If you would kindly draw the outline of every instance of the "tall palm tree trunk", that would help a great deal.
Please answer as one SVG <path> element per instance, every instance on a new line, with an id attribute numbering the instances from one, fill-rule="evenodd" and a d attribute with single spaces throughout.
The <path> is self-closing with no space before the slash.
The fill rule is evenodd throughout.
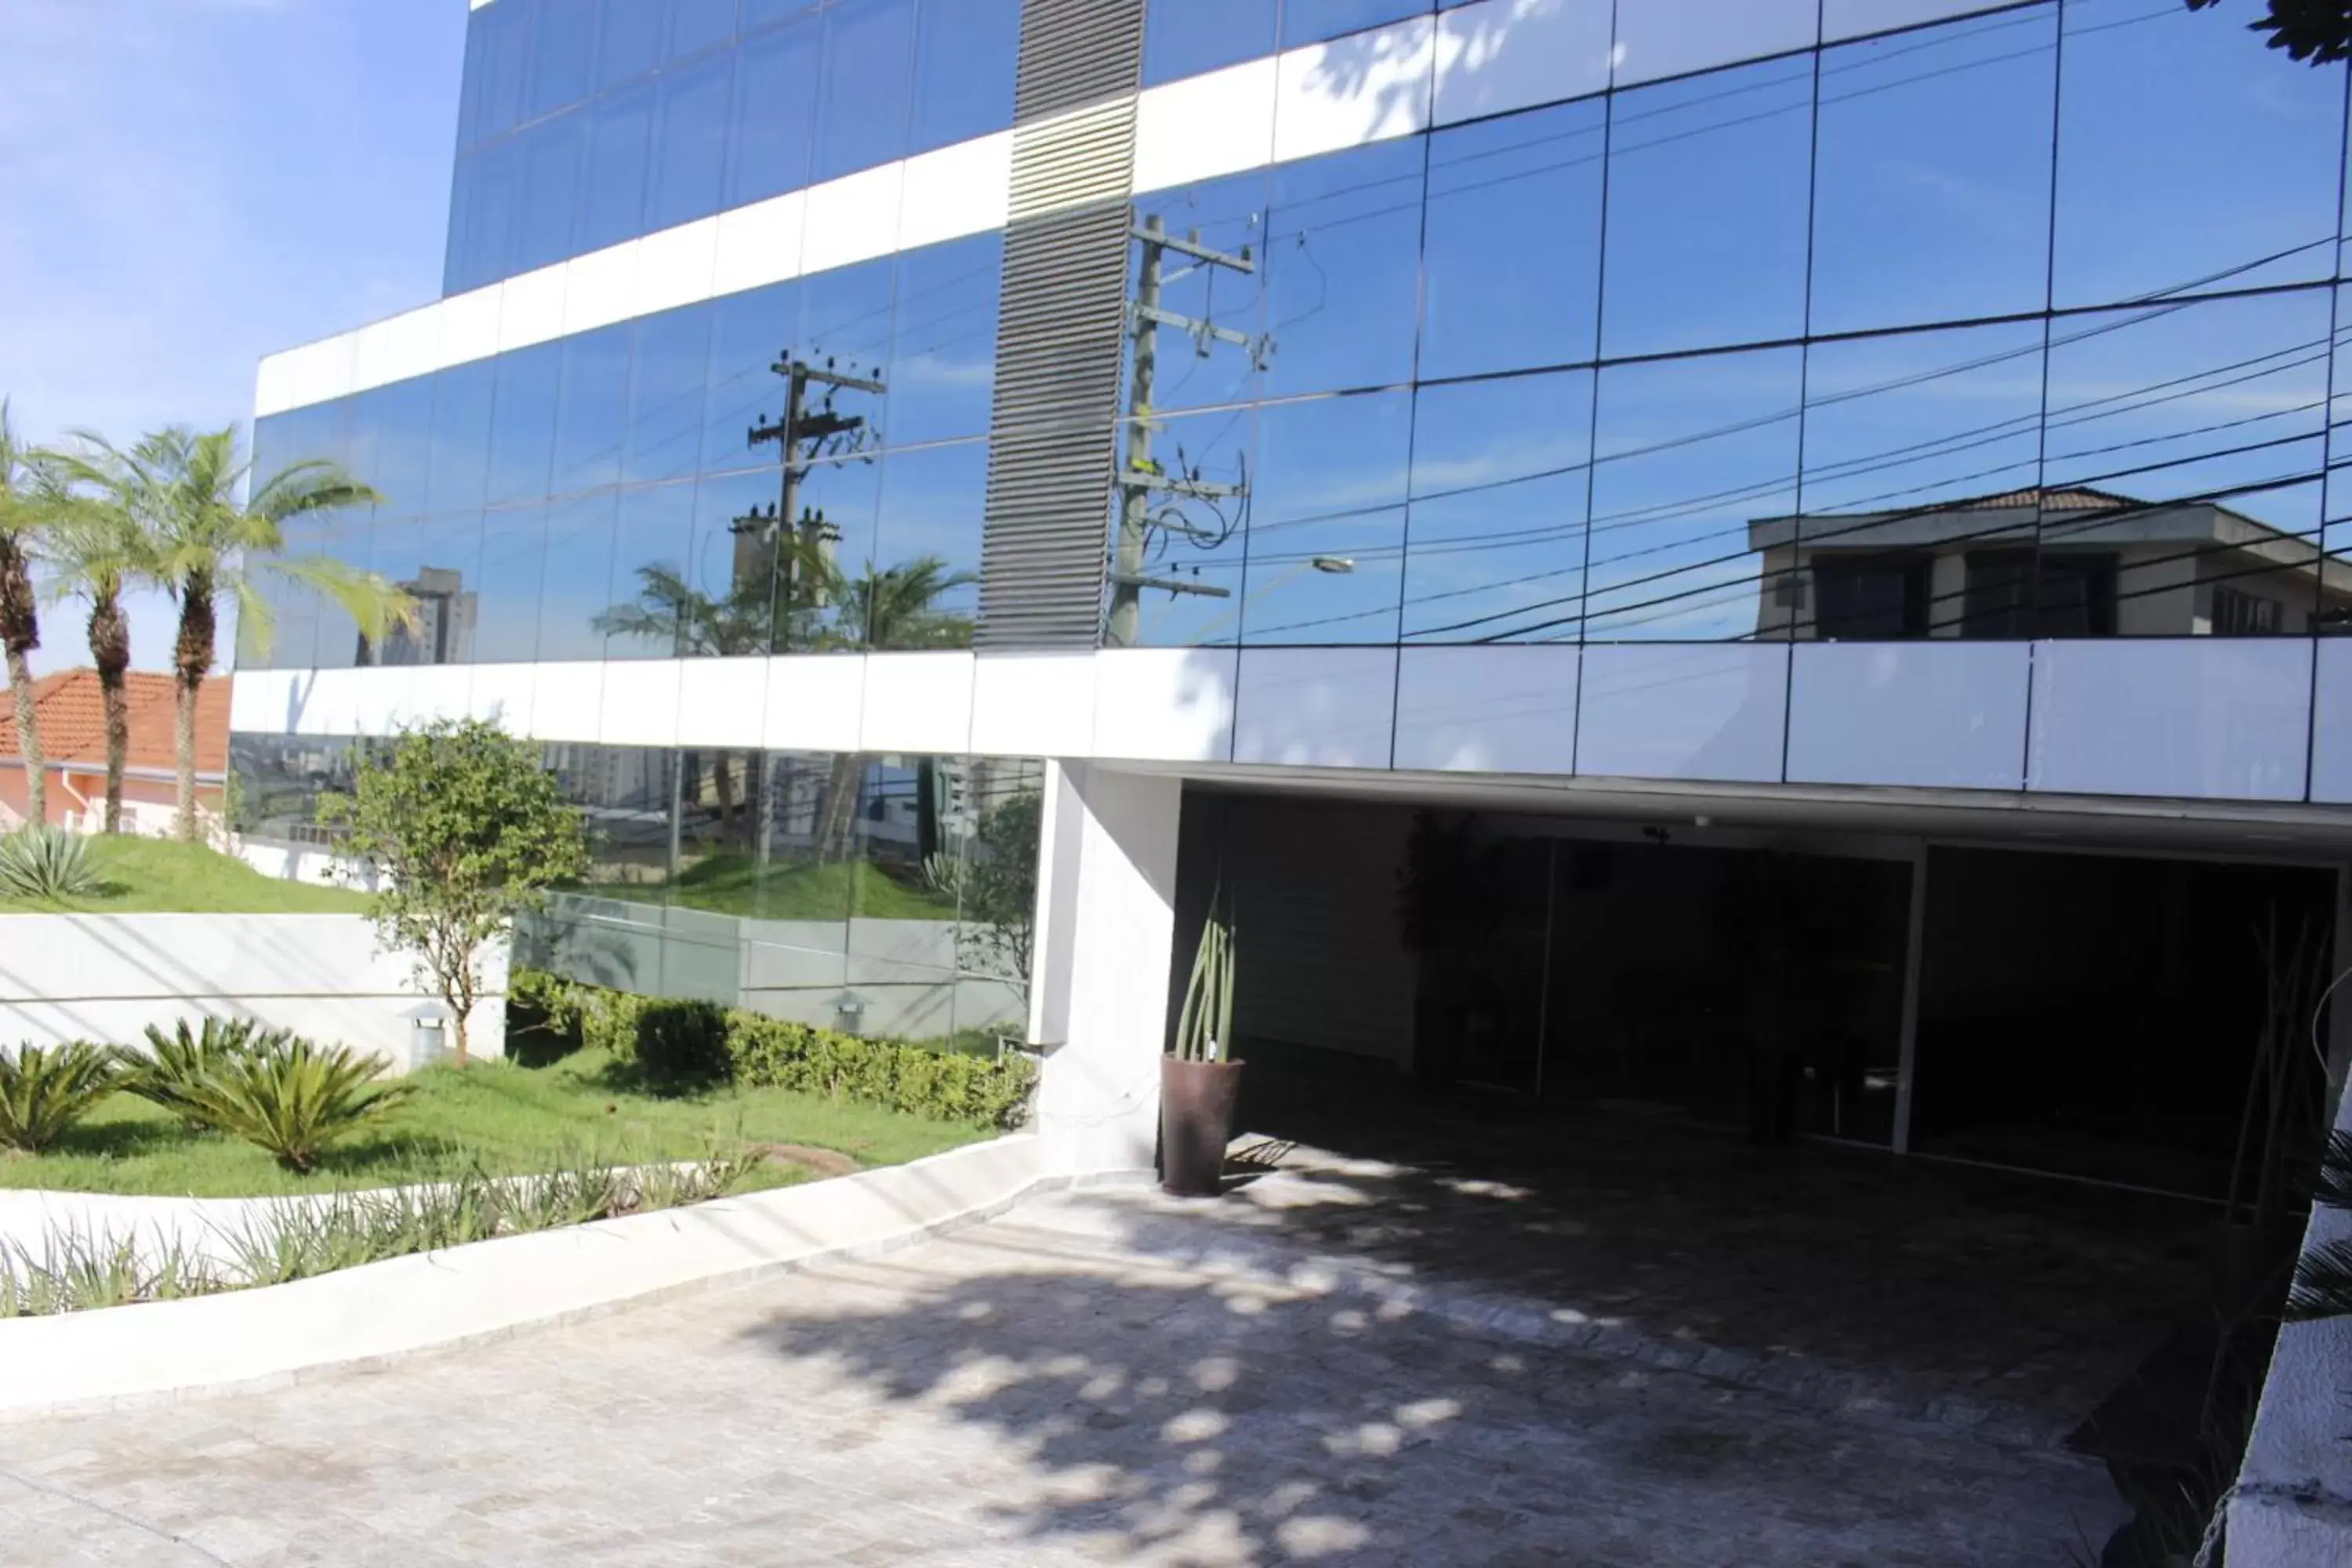
<path id="1" fill-rule="evenodd" d="M 13 694 L 20 752 L 27 783 L 28 823 L 46 823 L 46 793 L 45 763 L 38 737 L 37 718 L 33 700 L 32 680 L 25 647 L 13 638 L 6 643 L 5 658 L 9 687 Z"/>
<path id="2" fill-rule="evenodd" d="M 179 629 L 174 650 L 177 837 L 192 844 L 200 839 L 196 796 L 196 712 L 198 694 L 213 660 L 216 626 L 213 580 L 208 573 L 191 573 L 181 585 Z"/>
<path id="3" fill-rule="evenodd" d="M 120 833 L 128 739 L 126 674 L 130 661 L 129 628 L 117 597 L 109 594 L 94 600 L 88 621 L 88 638 L 101 690 L 106 747 L 106 771 L 103 827 L 108 835 Z"/>

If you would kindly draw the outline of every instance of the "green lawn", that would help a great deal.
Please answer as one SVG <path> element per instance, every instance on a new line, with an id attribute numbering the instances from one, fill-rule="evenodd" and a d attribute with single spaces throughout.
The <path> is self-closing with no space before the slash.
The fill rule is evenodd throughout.
<path id="1" fill-rule="evenodd" d="M 477 1164 L 491 1174 L 522 1173 L 593 1161 L 615 1164 L 690 1158 L 746 1142 L 789 1143 L 835 1151 L 864 1165 L 898 1163 L 992 1135 L 983 1128 L 924 1121 L 891 1111 L 776 1089 L 724 1089 L 688 1098 L 662 1098 L 614 1086 L 601 1053 L 581 1052 L 551 1066 L 529 1069 L 502 1062 L 478 1063 L 461 1071 L 444 1064 L 414 1074 L 415 1094 L 380 1125 L 328 1155 L 318 1173 L 304 1179 L 281 1171 L 261 1150 L 215 1134 L 194 1132 L 145 1101 L 118 1094 L 79 1124 L 58 1148 L 39 1156 L 0 1153 L 0 1187 L 44 1187 L 108 1193 L 227 1196 L 375 1186 L 447 1175 Z M 797 1178 L 790 1169 L 770 1166 L 749 1185 L 775 1184 Z"/>
<path id="2" fill-rule="evenodd" d="M 589 887 L 581 890 L 590 895 L 647 902 L 665 902 L 730 916 L 786 921 L 841 921 L 854 914 L 866 919 L 949 921 L 957 917 L 953 899 L 907 886 L 868 863 L 855 861 L 817 864 L 771 864 L 763 871 L 751 857 L 730 853 L 710 856 L 684 869 L 675 883 L 653 882 Z"/>
<path id="3" fill-rule="evenodd" d="M 367 899 L 358 892 L 280 880 L 266 877 L 240 860 L 202 846 L 126 835 L 93 838 L 90 852 L 105 883 L 99 895 L 65 903 L 0 897 L 0 914 L 73 912 L 341 913 L 362 910 Z"/>

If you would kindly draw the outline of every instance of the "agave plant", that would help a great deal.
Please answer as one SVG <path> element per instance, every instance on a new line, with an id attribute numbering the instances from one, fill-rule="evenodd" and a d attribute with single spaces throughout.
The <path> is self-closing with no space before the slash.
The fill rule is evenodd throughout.
<path id="1" fill-rule="evenodd" d="M 145 1028 L 148 1049 L 125 1048 L 117 1053 L 122 1077 L 120 1087 L 180 1116 L 194 1127 L 205 1124 L 194 1099 L 194 1088 L 225 1064 L 283 1047 L 292 1039 L 289 1030 L 266 1027 L 255 1020 L 204 1017 L 194 1029 L 186 1019 L 176 1020 L 171 1034 L 152 1024 Z"/>
<path id="2" fill-rule="evenodd" d="M 100 890 L 102 882 L 84 837 L 49 824 L 29 824 L 0 839 L 0 892 L 13 897 L 52 901 L 91 896 Z"/>
<path id="3" fill-rule="evenodd" d="M 89 1043 L 77 1041 L 47 1048 L 25 1044 L 12 1055 L 0 1050 L 0 1145 L 37 1153 L 54 1145 L 64 1133 L 118 1087 L 117 1068 L 110 1054 Z"/>
<path id="4" fill-rule="evenodd" d="M 226 1057 L 185 1086 L 188 1112 L 205 1124 L 268 1150 L 289 1171 L 307 1174 L 327 1147 L 375 1121 L 407 1094 L 405 1086 L 380 1083 L 384 1064 L 345 1047 L 324 1047 L 291 1036 L 248 1053 Z"/>

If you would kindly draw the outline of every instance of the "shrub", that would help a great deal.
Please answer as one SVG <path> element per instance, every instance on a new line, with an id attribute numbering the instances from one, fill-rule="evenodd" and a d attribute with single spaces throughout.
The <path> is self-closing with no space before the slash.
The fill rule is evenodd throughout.
<path id="1" fill-rule="evenodd" d="M 189 1110 L 207 1126 L 256 1144 L 272 1153 L 282 1166 L 298 1173 L 309 1173 L 324 1149 L 373 1121 L 407 1094 L 404 1086 L 381 1084 L 383 1063 L 342 1047 L 324 1047 L 290 1037 L 248 1055 L 228 1058 L 188 1086 Z"/>
<path id="2" fill-rule="evenodd" d="M 636 1063 L 649 1079 L 661 1084 L 684 1087 L 716 1083 L 731 1076 L 733 1066 L 728 1044 L 728 1017 L 719 1007 L 706 1002 L 681 1000 L 649 1000 L 635 1009 L 635 1050 Z"/>
<path id="3" fill-rule="evenodd" d="M 117 1053 L 121 1070 L 120 1087 L 180 1116 L 191 1125 L 204 1125 L 194 1098 L 195 1088 L 225 1064 L 285 1047 L 292 1039 L 289 1030 L 266 1027 L 255 1020 L 206 1017 L 193 1030 L 187 1019 L 177 1020 L 170 1035 L 152 1024 L 146 1026 L 147 1052 L 126 1048 Z"/>
<path id="4" fill-rule="evenodd" d="M 14 897 L 47 900 L 60 900 L 91 896 L 101 889 L 101 879 L 84 837 L 52 825 L 33 823 L 0 838 L 0 891 Z"/>
<path id="5" fill-rule="evenodd" d="M 0 1145 L 37 1153 L 49 1147 L 118 1086 L 118 1073 L 110 1054 L 89 1043 L 79 1041 L 47 1048 L 25 1044 L 12 1056 L 0 1051 Z"/>

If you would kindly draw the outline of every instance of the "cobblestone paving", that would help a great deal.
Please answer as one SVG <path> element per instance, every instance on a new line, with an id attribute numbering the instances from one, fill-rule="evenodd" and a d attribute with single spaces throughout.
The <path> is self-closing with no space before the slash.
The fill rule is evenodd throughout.
<path id="1" fill-rule="evenodd" d="M 1232 1205 L 1185 1208 L 1139 1192 L 1039 1200 L 986 1226 L 892 1256 L 263 1393 L 0 1426 L 0 1561 L 12 1564 L 963 1564 L 1359 1563 L 1788 1568 L 2057 1564 L 2103 1539 L 2122 1513 L 2098 1467 L 2079 1458 L 1943 1427 L 1809 1409 L 1768 1391 L 1481 1331 L 1345 1285 L 1328 1264 L 1264 1236 L 1246 1254 L 1223 1247 Z"/>

